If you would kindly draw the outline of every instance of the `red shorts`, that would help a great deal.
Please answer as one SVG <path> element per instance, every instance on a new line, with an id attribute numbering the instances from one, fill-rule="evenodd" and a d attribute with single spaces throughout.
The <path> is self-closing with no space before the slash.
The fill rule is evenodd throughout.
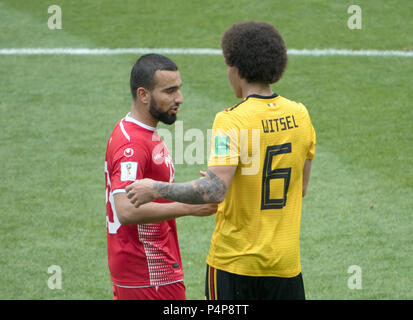
<path id="1" fill-rule="evenodd" d="M 129 288 L 121 287 L 113 285 L 114 300 L 186 300 L 185 290 L 185 286 L 183 281 L 174 283 L 155 287 L 135 288 Z"/>

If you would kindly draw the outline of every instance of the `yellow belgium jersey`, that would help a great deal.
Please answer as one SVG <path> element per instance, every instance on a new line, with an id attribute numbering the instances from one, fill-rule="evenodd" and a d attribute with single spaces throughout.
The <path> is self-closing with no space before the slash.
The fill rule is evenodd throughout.
<path id="1" fill-rule="evenodd" d="M 315 151 L 316 138 L 309 114 L 304 105 L 274 94 L 267 97 L 256 95 L 250 95 L 239 104 L 216 114 L 213 126 L 210 155 L 207 167 L 227 165 L 238 166 L 225 200 L 219 205 L 216 217 L 216 227 L 212 237 L 207 263 L 212 267 L 240 275 L 259 276 L 294 277 L 301 273 L 299 238 L 302 202 L 302 184 L 305 159 L 313 159 Z"/>

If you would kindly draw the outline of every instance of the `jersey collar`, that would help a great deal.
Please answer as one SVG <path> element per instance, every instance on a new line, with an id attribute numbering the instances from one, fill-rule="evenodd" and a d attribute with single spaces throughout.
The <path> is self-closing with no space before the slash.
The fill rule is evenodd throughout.
<path id="1" fill-rule="evenodd" d="M 135 119 L 130 116 L 130 111 L 125 117 L 125 121 L 131 122 L 143 128 L 151 131 L 155 131 L 156 129 L 156 127 L 153 127 L 145 124 Z"/>
<path id="2" fill-rule="evenodd" d="M 267 99 L 272 99 L 277 97 L 279 95 L 275 93 L 271 94 L 273 95 L 268 96 L 264 96 L 256 94 L 252 94 L 247 96 L 247 97 L 243 99 L 246 100 L 249 98 Z"/>

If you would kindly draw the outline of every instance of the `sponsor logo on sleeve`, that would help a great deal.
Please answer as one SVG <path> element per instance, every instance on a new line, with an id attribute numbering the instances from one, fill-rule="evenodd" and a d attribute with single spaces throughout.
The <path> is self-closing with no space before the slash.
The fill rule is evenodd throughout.
<path id="1" fill-rule="evenodd" d="M 125 157 L 129 157 L 133 156 L 134 152 L 135 151 L 131 148 L 126 148 L 124 151 L 124 155 Z"/>

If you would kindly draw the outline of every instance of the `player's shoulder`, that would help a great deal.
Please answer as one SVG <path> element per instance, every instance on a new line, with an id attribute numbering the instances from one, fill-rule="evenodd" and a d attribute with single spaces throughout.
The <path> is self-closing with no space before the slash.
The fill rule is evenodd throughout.
<path id="1" fill-rule="evenodd" d="M 287 109 L 289 111 L 293 111 L 301 113 L 306 116 L 310 116 L 306 107 L 302 102 L 298 102 L 287 98 L 282 96 L 279 96 L 278 102 L 278 106 L 281 108 Z"/>
<path id="2" fill-rule="evenodd" d="M 144 143 L 153 140 L 152 137 L 157 135 L 156 128 L 145 124 L 133 118 L 128 114 L 118 122 L 114 129 L 114 133 L 119 139 L 129 141 L 129 142 L 133 141 L 137 143 Z"/>
<path id="3" fill-rule="evenodd" d="M 239 107 L 247 101 L 247 99 L 243 99 L 242 101 L 230 107 L 228 107 L 221 111 L 221 112 L 231 114 L 235 114 L 237 110 L 238 111 L 241 109 L 237 107 Z"/>
<path id="4" fill-rule="evenodd" d="M 231 107 L 228 107 L 216 113 L 214 121 L 214 125 L 218 126 L 229 127 L 235 125 L 239 122 L 240 118 L 240 116 L 239 112 L 235 112 L 235 108 L 240 104 L 238 104 Z"/>
<path id="5" fill-rule="evenodd" d="M 248 100 L 248 98 L 244 98 L 240 102 L 229 107 L 227 107 L 222 110 L 216 114 L 216 118 L 221 118 L 226 120 L 227 121 L 234 120 L 241 116 L 242 115 L 244 110 L 243 107 L 247 104 Z"/>
<path id="6" fill-rule="evenodd" d="M 274 94 L 271 96 L 262 96 L 253 94 L 244 98 L 238 103 L 230 107 L 228 107 L 217 113 L 215 119 L 215 123 L 223 124 L 221 125 L 230 127 L 232 125 L 236 127 L 247 127 L 258 118 L 267 105 L 268 103 L 272 103 L 278 95 Z"/>
<path id="7" fill-rule="evenodd" d="M 261 100 L 265 100 L 267 99 L 271 100 L 277 97 L 277 93 L 269 97 L 265 97 L 254 94 L 253 94 L 244 98 L 238 103 L 230 107 L 225 108 L 222 112 L 222 113 L 226 113 L 231 115 L 233 114 L 237 114 L 241 113 L 246 110 L 250 104 L 254 104 L 255 103 L 253 98 Z"/>
<path id="8" fill-rule="evenodd" d="M 124 122 L 124 118 L 120 120 L 119 120 L 115 126 L 113 130 L 110 138 L 115 145 L 121 145 L 126 144 L 131 141 L 131 134 Z"/>
<path id="9" fill-rule="evenodd" d="M 146 132 L 146 130 L 140 130 L 132 123 L 125 118 L 121 118 L 115 126 L 109 139 L 108 144 L 108 150 L 110 150 L 112 154 L 116 154 L 120 151 L 124 152 L 124 150 L 135 152 L 141 152 L 146 149 L 150 148 L 150 142 L 153 140 L 152 137 L 153 132 Z"/>

